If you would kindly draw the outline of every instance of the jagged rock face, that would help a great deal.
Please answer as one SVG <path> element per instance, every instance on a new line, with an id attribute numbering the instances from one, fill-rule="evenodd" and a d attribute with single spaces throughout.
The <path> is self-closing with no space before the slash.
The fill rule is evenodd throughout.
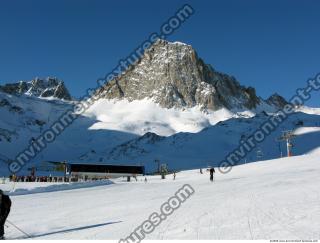
<path id="1" fill-rule="evenodd" d="M 272 105 L 278 108 L 282 108 L 286 105 L 290 103 L 286 101 L 283 97 L 276 93 L 272 95 L 265 101 L 270 105 Z"/>
<path id="2" fill-rule="evenodd" d="M 108 83 L 105 88 L 107 90 L 105 97 L 109 99 L 128 99 L 129 101 L 147 98 L 152 99 L 163 107 L 170 108 L 175 107 L 179 108 L 199 106 L 203 109 L 207 109 L 216 110 L 223 107 L 230 109 L 235 108 L 254 108 L 260 101 L 255 92 L 254 88 L 247 88 L 240 85 L 235 78 L 216 71 L 209 65 L 205 64 L 198 56 L 194 49 L 190 46 L 182 43 L 171 43 L 163 40 L 159 40 L 147 50 L 142 58 L 118 78 Z"/>
<path id="3" fill-rule="evenodd" d="M 6 84 L 2 86 L 0 86 L 0 91 L 2 91 L 11 94 L 17 95 L 24 94 L 32 96 L 41 97 L 51 97 L 68 100 L 71 100 L 71 96 L 69 92 L 65 86 L 63 82 L 55 78 L 48 78 L 44 80 L 42 79 L 37 78 L 29 82 L 21 81 L 17 83 L 10 84 Z"/>

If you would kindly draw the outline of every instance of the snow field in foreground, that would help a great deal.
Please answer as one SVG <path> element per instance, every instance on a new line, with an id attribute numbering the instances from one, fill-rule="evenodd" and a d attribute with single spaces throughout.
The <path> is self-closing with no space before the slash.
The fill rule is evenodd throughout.
<path id="1" fill-rule="evenodd" d="M 12 196 L 13 205 L 9 220 L 37 239 L 112 239 L 117 240 L 127 236 L 154 212 L 159 212 L 161 204 L 168 200 L 182 185 L 189 184 L 195 189 L 195 193 L 149 235 L 146 239 L 288 239 L 299 239 L 303 240 L 320 238 L 320 177 L 320 163 L 319 154 L 307 155 L 267 161 L 234 167 L 230 173 L 224 175 L 217 172 L 214 183 L 209 182 L 209 174 L 206 170 L 202 176 L 198 170 L 184 171 L 177 174 L 176 181 L 171 174 L 164 181 L 157 176 L 148 176 L 148 182 L 144 183 L 144 177 L 139 177 L 137 182 L 133 181 L 128 183 L 123 179 L 114 180 L 114 184 L 96 187 L 16 196 Z M 22 233 L 9 225 L 6 236 L 10 239 L 23 237 Z"/>

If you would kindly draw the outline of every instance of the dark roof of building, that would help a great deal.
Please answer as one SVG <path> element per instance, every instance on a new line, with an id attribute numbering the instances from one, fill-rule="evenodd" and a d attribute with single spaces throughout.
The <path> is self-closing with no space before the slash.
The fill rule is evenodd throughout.
<path id="1" fill-rule="evenodd" d="M 87 172 L 108 173 L 121 173 L 140 174 L 144 174 L 144 166 L 136 165 L 124 165 L 104 164 L 86 164 L 82 163 L 78 164 L 72 163 L 68 163 L 69 170 L 72 172 Z"/>

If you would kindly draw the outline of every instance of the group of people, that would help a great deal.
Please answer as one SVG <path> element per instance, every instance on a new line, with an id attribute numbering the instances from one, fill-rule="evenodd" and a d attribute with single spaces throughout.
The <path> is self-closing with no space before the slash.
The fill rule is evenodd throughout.
<path id="1" fill-rule="evenodd" d="M 30 176 L 32 175 L 26 176 L 22 176 L 10 175 L 9 178 L 10 181 L 17 182 L 69 182 L 69 178 L 68 177 L 64 177 L 60 176 L 61 177 L 53 176 Z"/>

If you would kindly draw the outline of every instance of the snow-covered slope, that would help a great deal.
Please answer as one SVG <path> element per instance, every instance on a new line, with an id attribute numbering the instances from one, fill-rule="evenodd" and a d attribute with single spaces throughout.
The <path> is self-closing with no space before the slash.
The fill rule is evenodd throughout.
<path id="1" fill-rule="evenodd" d="M 143 136 L 124 143 L 109 150 L 104 151 L 103 154 L 109 162 L 122 161 L 128 163 L 141 163 L 145 165 L 148 171 L 156 170 L 157 166 L 154 160 L 157 159 L 163 163 L 167 163 L 170 169 L 177 170 L 195 168 L 199 168 L 199 166 L 218 165 L 232 151 L 239 145 L 240 141 L 247 138 L 265 122 L 270 118 L 266 113 L 261 113 L 251 118 L 233 118 L 208 127 L 197 133 L 179 133 L 166 137 L 157 135 L 153 133 L 148 133 Z M 320 116 L 314 115 L 299 112 L 292 115 L 285 121 L 243 159 L 240 163 L 245 163 L 276 158 L 281 156 L 286 156 L 286 143 L 278 141 L 284 130 L 295 130 L 297 135 L 293 141 L 294 146 L 293 151 L 293 155 L 299 155 L 311 152 L 320 146 Z M 95 161 L 101 154 L 94 154 L 91 158 Z"/>
<path id="2" fill-rule="evenodd" d="M 52 143 L 34 159 L 35 164 L 45 160 L 61 161 L 62 160 L 75 161 L 79 160 L 91 162 L 107 162 L 105 152 L 112 149 L 116 146 L 143 135 L 148 132 L 154 132 L 160 135 L 169 136 L 179 132 L 190 132 L 195 133 L 222 120 L 228 119 L 232 117 L 249 117 L 255 114 L 252 112 L 242 112 L 236 113 L 223 109 L 213 112 L 204 112 L 198 107 L 183 110 L 179 109 L 167 109 L 160 106 L 149 100 L 144 100 L 129 102 L 124 100 L 118 101 L 102 99 L 97 102 L 85 113 L 70 126 Z M 0 159 L 5 162 L 13 158 L 21 151 L 28 146 L 32 138 L 36 138 L 44 131 L 49 128 L 51 124 L 57 120 L 59 116 L 72 107 L 77 102 L 69 102 L 57 100 L 46 100 L 22 95 L 16 96 L 0 92 L 0 110 L 1 114 L 0 123 L 0 143 L 1 141 Z M 1 163 L 1 174 L 7 174 L 6 168 L 7 164 Z M 26 169 L 32 165 L 26 165 Z"/>
<path id="3" fill-rule="evenodd" d="M 170 109 L 164 108 L 149 99 L 137 100 L 130 102 L 127 100 L 114 100 L 100 99 L 83 115 L 96 119 L 98 121 L 89 129 L 108 129 L 143 135 L 148 132 L 152 132 L 162 136 L 169 136 L 179 132 L 188 132 L 195 133 L 200 131 L 204 128 L 217 123 L 217 122 L 236 117 L 250 117 L 254 115 L 254 113 L 249 111 L 245 112 L 233 112 L 224 108 L 217 111 L 202 111 L 200 107 L 196 107 L 181 109 L 172 108 Z"/>
<path id="4" fill-rule="evenodd" d="M 56 100 L 51 101 L 23 95 L 19 97 L 0 92 L 0 141 L 1 145 L 0 150 L 0 175 L 8 175 L 7 166 L 7 161 L 14 159 L 16 155 L 28 146 L 32 139 L 37 137 L 49 128 L 52 123 L 58 120 L 59 116 L 72 107 L 76 102 L 71 102 Z M 31 163 L 39 163 L 46 160 L 58 161 L 67 160 L 77 161 L 82 155 L 89 152 L 95 153 L 112 147 L 139 136 L 134 134 L 118 131 L 114 131 L 106 129 L 102 130 L 94 130 L 88 129 L 97 122 L 94 118 L 81 116 L 70 126 L 52 143 L 40 153 Z M 30 173 L 25 171 L 32 165 L 25 166 L 23 173 Z"/>
<path id="5" fill-rule="evenodd" d="M 127 236 L 154 212 L 159 212 L 161 204 L 167 201 L 184 184 L 190 184 L 196 192 L 164 221 L 146 239 L 180 239 L 184 240 L 189 239 L 236 239 L 249 240 L 253 239 L 302 240 L 320 239 L 320 195 L 319 191 L 320 183 L 320 171 L 319 154 L 287 158 L 248 164 L 236 167 L 228 174 L 216 174 L 214 183 L 209 182 L 209 175 L 206 171 L 201 175 L 198 170 L 186 171 L 177 174 L 176 180 L 173 180 L 172 175 L 168 175 L 166 180 L 161 180 L 159 176 L 148 176 L 148 182 L 144 184 L 144 178 L 128 183 L 117 180 L 115 184 L 74 190 L 18 196 L 12 196 L 13 205 L 8 220 L 13 223 L 36 239 L 109 239 L 118 240 Z M 6 230 L 8 239 L 24 237 L 22 233 L 16 230 L 11 224 Z"/>
<path id="6" fill-rule="evenodd" d="M 52 143 L 31 162 L 38 163 L 45 160 L 61 161 L 65 160 L 70 161 L 137 164 L 143 163 L 149 172 L 156 169 L 155 159 L 159 159 L 163 162 L 168 164 L 170 169 L 187 169 L 219 163 L 238 143 L 241 138 L 245 138 L 267 119 L 266 113 L 256 113 L 269 107 L 260 106 L 254 110 L 232 111 L 225 109 L 205 112 L 198 107 L 179 109 L 174 108 L 166 109 L 148 99 L 129 102 L 125 100 L 111 100 L 101 99 L 69 127 Z M 75 101 L 46 100 L 22 95 L 16 96 L 0 92 L 0 138 L 1 142 L 0 159 L 5 162 L 13 158 L 29 144 L 31 138 L 35 138 L 48 128 L 65 111 L 73 105 Z M 294 154 L 297 155 L 311 152 L 319 147 L 319 132 L 315 130 L 320 127 L 319 110 L 303 107 L 282 124 L 280 128 L 267 138 L 258 148 L 248 155 L 246 161 L 250 162 L 262 159 L 279 158 L 281 150 L 285 155 L 285 145 L 275 141 L 281 134 L 281 130 L 296 129 L 314 129 L 311 133 L 299 134 L 295 140 Z M 0 168 L 1 175 L 8 175 L 7 164 L 2 162 Z M 257 158 L 258 149 L 262 151 L 262 155 Z M 25 166 L 26 171 L 32 165 Z"/>

